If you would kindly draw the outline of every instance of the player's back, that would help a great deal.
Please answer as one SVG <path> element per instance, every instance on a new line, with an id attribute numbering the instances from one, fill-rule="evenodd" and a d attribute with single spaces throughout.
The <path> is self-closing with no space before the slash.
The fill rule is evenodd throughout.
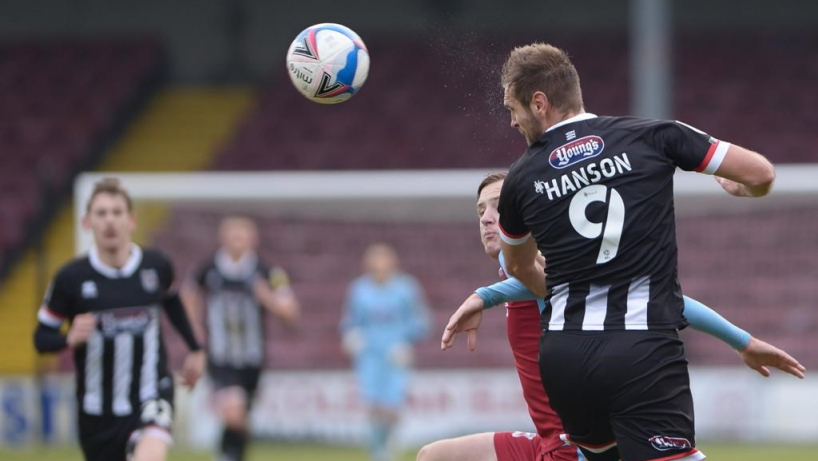
<path id="1" fill-rule="evenodd" d="M 546 270 L 549 295 L 544 313 L 549 330 L 675 329 L 684 325 L 681 293 L 677 278 L 677 258 L 673 201 L 673 175 L 677 166 L 687 170 L 715 168 L 711 163 L 726 150 L 727 145 L 678 122 L 648 120 L 629 117 L 597 117 L 591 114 L 582 114 L 566 125 L 555 125 L 533 144 L 512 168 L 501 193 L 501 225 L 508 240 L 523 236 L 530 231 L 548 262 Z"/>

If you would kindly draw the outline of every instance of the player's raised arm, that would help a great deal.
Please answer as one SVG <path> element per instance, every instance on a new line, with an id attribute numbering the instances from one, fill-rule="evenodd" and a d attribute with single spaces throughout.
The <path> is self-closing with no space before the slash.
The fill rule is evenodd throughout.
<path id="1" fill-rule="evenodd" d="M 775 171 L 773 166 L 765 157 L 760 154 L 741 147 L 734 144 L 730 144 L 720 165 L 715 172 L 716 179 L 725 190 L 732 195 L 740 197 L 760 197 L 768 194 L 772 187 L 775 177 Z"/>
<path id="2" fill-rule="evenodd" d="M 714 337 L 731 346 L 739 355 L 748 367 L 767 377 L 771 375 L 768 367 L 773 367 L 797 377 L 804 378 L 805 368 L 799 362 L 784 351 L 754 337 L 747 332 L 733 324 L 711 308 L 691 298 L 684 296 L 684 314 L 690 323 L 691 328 L 698 330 Z"/>

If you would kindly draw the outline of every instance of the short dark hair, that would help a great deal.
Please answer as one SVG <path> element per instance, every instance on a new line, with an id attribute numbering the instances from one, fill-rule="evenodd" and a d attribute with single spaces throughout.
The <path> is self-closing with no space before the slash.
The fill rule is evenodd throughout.
<path id="1" fill-rule="evenodd" d="M 110 177 L 101 180 L 94 184 L 94 188 L 90 196 L 86 205 L 86 213 L 90 212 L 91 206 L 97 195 L 102 194 L 108 194 L 121 196 L 125 199 L 129 213 L 133 211 L 133 205 L 132 200 L 127 190 L 123 188 L 119 179 Z"/>
<path id="2" fill-rule="evenodd" d="M 550 104 L 562 111 L 579 111 L 583 109 L 583 102 L 579 76 L 567 53 L 561 49 L 545 43 L 535 43 L 528 45 L 513 49 L 503 66 L 501 76 L 501 86 L 507 87 L 512 96 L 526 106 L 531 102 L 534 93 L 538 91 L 545 93 Z"/>
<path id="3" fill-rule="evenodd" d="M 488 174 L 483 180 L 478 187 L 477 192 L 477 198 L 479 199 L 481 193 L 484 188 L 494 183 L 501 181 L 505 179 L 508 173 L 507 171 L 501 171 Z"/>

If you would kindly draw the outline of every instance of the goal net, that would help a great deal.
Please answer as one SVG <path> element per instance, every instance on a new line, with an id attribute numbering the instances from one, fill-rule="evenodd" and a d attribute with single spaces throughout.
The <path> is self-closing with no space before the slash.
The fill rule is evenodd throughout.
<path id="1" fill-rule="evenodd" d="M 76 246 L 79 252 L 90 246 L 90 236 L 81 228 L 81 213 L 95 181 L 116 175 L 133 196 L 140 229 L 139 243 L 159 248 L 172 257 L 179 281 L 216 250 L 218 221 L 230 214 L 250 215 L 260 226 L 262 260 L 287 270 L 303 310 L 300 325 L 286 330 L 272 319 L 267 319 L 267 373 L 263 380 L 254 425 L 257 434 L 272 438 L 318 439 L 333 442 L 362 441 L 367 429 L 348 360 L 340 350 L 338 328 L 347 284 L 361 273 L 361 254 L 371 242 L 387 242 L 397 249 L 403 270 L 419 278 L 433 311 L 430 335 L 416 350 L 416 372 L 400 434 L 403 443 L 412 445 L 449 435 L 486 430 L 531 430 L 512 365 L 502 310 L 490 311 L 484 318 L 477 353 L 468 353 L 464 343 L 445 353 L 438 351 L 439 336 L 450 314 L 474 288 L 497 280 L 497 265 L 484 255 L 479 239 L 475 206 L 477 186 L 488 170 L 460 170 L 155 174 L 82 174 L 75 184 Z M 813 282 L 818 271 L 818 237 L 814 234 L 818 215 L 818 166 L 780 166 L 774 192 L 760 200 L 728 197 L 710 177 L 689 173 L 678 173 L 675 182 L 680 275 L 685 294 L 704 302 L 758 337 L 789 351 L 809 367 L 818 365 L 818 340 L 811 333 L 818 325 L 818 286 Z M 736 438 L 809 439 L 818 437 L 818 423 L 807 416 L 815 412 L 787 410 L 787 400 L 811 391 L 779 376 L 766 382 L 745 368 L 730 348 L 698 332 L 683 332 L 691 367 L 699 428 L 703 437 Z M 193 401 L 179 412 L 192 444 L 207 445 L 218 425 L 207 410 L 206 384 L 189 398 Z M 178 366 L 184 351 L 181 341 L 165 328 L 172 365 Z"/>

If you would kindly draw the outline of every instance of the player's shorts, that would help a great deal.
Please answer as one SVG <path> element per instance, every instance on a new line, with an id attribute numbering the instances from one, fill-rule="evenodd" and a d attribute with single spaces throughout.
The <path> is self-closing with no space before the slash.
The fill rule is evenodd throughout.
<path id="1" fill-rule="evenodd" d="M 552 406 L 562 421 L 566 433 L 565 440 L 578 444 L 589 461 L 635 461 L 688 459 L 704 459 L 704 455 L 695 449 L 693 404 L 683 344 L 676 331 L 652 331 L 614 331 L 598 332 L 576 331 L 545 331 L 541 339 L 540 368 L 542 381 Z"/>
<path id="2" fill-rule="evenodd" d="M 498 461 L 582 461 L 576 447 L 572 445 L 565 445 L 556 449 L 548 451 L 544 451 L 541 437 L 537 433 L 521 432 L 517 431 L 515 432 L 498 432 L 494 433 L 494 446 Z"/>
<path id="3" fill-rule="evenodd" d="M 393 408 L 399 408 L 405 403 L 408 383 L 408 374 L 405 367 L 396 366 L 390 363 L 385 353 L 363 353 L 356 357 L 354 363 L 355 375 L 361 397 L 367 405 L 375 405 Z"/>
<path id="4" fill-rule="evenodd" d="M 141 410 L 126 416 L 97 416 L 80 413 L 78 422 L 79 440 L 86 461 L 126 461 L 133 450 L 137 441 L 142 437 L 148 435 L 164 440 L 168 445 L 172 444 L 171 426 L 173 415 L 172 396 L 170 401 L 163 399 L 150 400 L 143 403 Z"/>
<path id="5" fill-rule="evenodd" d="M 254 396 L 261 376 L 261 368 L 253 367 L 238 368 L 215 365 L 208 365 L 208 372 L 213 388 L 215 398 L 218 399 L 220 394 L 237 391 L 242 393 L 248 405 L 252 402 Z"/>

